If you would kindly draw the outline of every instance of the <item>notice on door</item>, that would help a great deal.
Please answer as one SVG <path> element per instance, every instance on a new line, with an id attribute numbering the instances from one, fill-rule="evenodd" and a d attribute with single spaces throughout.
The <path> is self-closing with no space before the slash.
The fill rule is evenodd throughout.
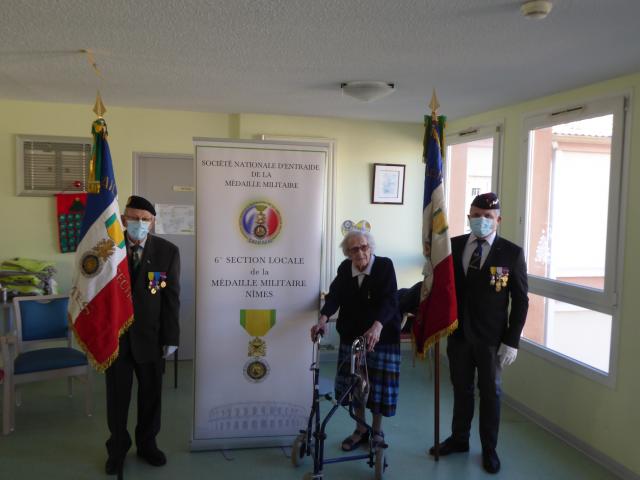
<path id="1" fill-rule="evenodd" d="M 194 207 L 190 205 L 155 204 L 156 218 L 155 233 L 159 234 L 182 235 L 195 235 L 194 211 Z"/>

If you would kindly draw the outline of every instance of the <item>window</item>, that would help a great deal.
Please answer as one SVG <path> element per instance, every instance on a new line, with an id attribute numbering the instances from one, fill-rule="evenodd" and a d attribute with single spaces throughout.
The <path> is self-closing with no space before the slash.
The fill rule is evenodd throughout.
<path id="1" fill-rule="evenodd" d="M 17 161 L 16 165 L 17 179 L 17 195 L 44 196 L 62 192 L 85 192 L 88 169 L 92 151 L 92 143 L 90 139 L 70 137 L 38 136 L 16 135 L 16 143 Z"/>
<path id="2" fill-rule="evenodd" d="M 500 148 L 500 127 L 495 125 L 490 127 L 474 128 L 451 134 L 447 134 L 446 140 L 448 145 L 445 160 L 445 174 L 449 227 L 452 237 L 469 232 L 467 216 L 471 202 L 477 194 L 493 191 L 498 192 L 498 180 Z"/>
<path id="3" fill-rule="evenodd" d="M 527 171 L 523 219 L 523 241 L 529 274 L 530 308 L 523 336 L 534 350 L 543 351 L 565 364 L 579 365 L 578 369 L 606 376 L 611 372 L 612 342 L 616 310 L 619 256 L 621 185 L 623 158 L 624 97 L 591 103 L 529 117 L 525 121 Z"/>

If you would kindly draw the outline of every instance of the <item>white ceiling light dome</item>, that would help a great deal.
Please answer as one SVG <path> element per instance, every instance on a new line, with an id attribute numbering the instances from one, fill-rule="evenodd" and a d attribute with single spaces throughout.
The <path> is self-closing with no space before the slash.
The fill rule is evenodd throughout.
<path id="1" fill-rule="evenodd" d="M 395 84 L 381 81 L 353 81 L 351 82 L 346 82 L 341 84 L 341 89 L 344 94 L 352 97 L 364 102 L 370 102 L 381 98 L 393 92 L 396 88 Z"/>
<path id="2" fill-rule="evenodd" d="M 520 9 L 522 14 L 527 18 L 536 19 L 542 19 L 546 17 L 550 12 L 553 6 L 552 2 L 548 0 L 530 0 L 522 4 Z"/>

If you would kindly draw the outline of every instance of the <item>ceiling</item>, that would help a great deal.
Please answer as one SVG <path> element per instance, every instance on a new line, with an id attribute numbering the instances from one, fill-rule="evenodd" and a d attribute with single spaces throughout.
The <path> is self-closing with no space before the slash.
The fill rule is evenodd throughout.
<path id="1" fill-rule="evenodd" d="M 70 0 L 45 1 L 3 0 L 0 21 L 0 98 L 92 104 L 98 87 L 108 108 L 115 105 L 213 112 L 287 114 L 420 122 L 435 86 L 441 106 L 440 113 L 457 118 L 626 74 L 640 71 L 640 42 L 638 38 L 639 0 L 555 0 L 551 14 L 543 21 L 528 20 L 519 13 L 520 0 Z M 339 83 L 354 80 L 379 80 L 396 83 L 397 91 L 378 101 L 364 103 L 341 95 Z M 91 49 L 101 76 L 97 76 L 82 49 Z"/>

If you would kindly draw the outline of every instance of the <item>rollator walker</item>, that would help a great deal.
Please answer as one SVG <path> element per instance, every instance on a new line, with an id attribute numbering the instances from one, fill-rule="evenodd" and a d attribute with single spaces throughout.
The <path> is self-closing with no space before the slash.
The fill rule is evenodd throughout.
<path id="1" fill-rule="evenodd" d="M 355 399 L 362 405 L 366 405 L 369 388 L 368 375 L 366 365 L 366 341 L 362 336 L 355 339 L 351 347 L 350 362 L 349 385 L 339 399 L 334 400 L 329 393 L 321 396 L 333 403 L 332 408 L 321 421 L 319 402 L 321 398 L 319 390 L 319 350 L 321 335 L 317 335 L 313 344 L 312 363 L 310 369 L 313 374 L 313 397 L 311 410 L 306 431 L 302 429 L 292 444 L 291 461 L 294 466 L 300 466 L 308 455 L 313 457 L 313 472 L 308 472 L 303 476 L 303 480 L 323 480 L 323 465 L 359 460 L 367 460 L 367 464 L 374 469 L 375 480 L 381 480 L 387 465 L 385 457 L 385 444 L 376 444 L 373 439 L 372 427 L 362 420 L 356 417 L 353 405 Z M 348 399 L 348 412 L 351 418 L 367 430 L 369 440 L 367 453 L 329 458 L 324 458 L 324 443 L 328 436 L 325 432 L 327 424 L 339 407 L 344 404 Z M 337 370 L 343 368 L 342 363 Z"/>

